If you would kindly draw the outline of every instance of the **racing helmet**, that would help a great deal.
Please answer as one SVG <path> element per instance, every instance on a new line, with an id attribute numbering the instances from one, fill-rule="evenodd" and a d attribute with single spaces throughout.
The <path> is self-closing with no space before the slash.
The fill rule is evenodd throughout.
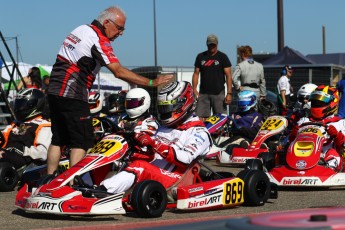
<path id="1" fill-rule="evenodd" d="M 238 106 L 238 110 L 241 112 L 246 112 L 255 107 L 257 103 L 257 100 L 256 93 L 249 90 L 244 90 L 238 93 L 238 103 L 237 101 Z"/>
<path id="2" fill-rule="evenodd" d="M 44 114 L 43 113 L 45 106 L 45 97 L 44 93 L 40 90 L 32 88 L 27 88 L 19 91 L 15 98 L 13 108 L 14 106 L 14 113 L 18 121 L 22 121 L 23 122 L 27 120 L 35 117 L 39 115 Z"/>
<path id="3" fill-rule="evenodd" d="M 185 81 L 176 81 L 168 84 L 161 89 L 158 95 L 157 100 L 157 107 L 160 120 L 162 124 L 169 127 L 178 125 L 185 121 L 194 111 L 196 107 L 196 99 L 194 95 L 192 87 L 190 83 Z"/>
<path id="4" fill-rule="evenodd" d="M 106 102 L 106 106 L 108 110 L 109 113 L 124 113 L 125 111 L 125 100 L 127 92 L 127 90 L 123 90 L 115 94 L 111 94 L 107 97 Z"/>
<path id="5" fill-rule="evenodd" d="M 104 98 L 103 95 L 102 95 L 97 92 L 91 92 L 89 93 L 88 102 L 91 114 L 95 114 L 101 111 L 102 110 Z"/>
<path id="6" fill-rule="evenodd" d="M 276 115 L 277 113 L 277 106 L 272 102 L 266 99 L 260 99 L 258 103 L 258 112 L 260 113 L 266 118 L 270 116 Z"/>
<path id="7" fill-rule="evenodd" d="M 339 97 L 339 93 L 337 89 L 336 88 L 324 85 L 320 85 L 312 92 L 310 96 L 311 106 L 311 116 L 316 119 L 321 119 L 334 114 L 337 110 L 338 109 Z"/>
<path id="8" fill-rule="evenodd" d="M 318 86 L 312 83 L 308 83 L 301 86 L 297 93 L 297 100 L 301 103 L 303 104 L 305 99 L 308 100 L 310 99 L 310 95 L 317 87 Z"/>
<path id="9" fill-rule="evenodd" d="M 145 89 L 141 88 L 136 88 L 129 90 L 127 94 L 126 95 L 125 104 L 125 108 L 127 115 L 131 118 L 136 118 L 147 112 L 150 106 L 151 102 L 151 98 L 149 94 Z"/>
<path id="10" fill-rule="evenodd" d="M 113 123 L 108 119 L 105 117 L 95 117 L 92 119 L 92 123 L 94 131 L 95 139 L 96 143 L 102 139 L 105 136 L 114 132 L 115 131 Z"/>

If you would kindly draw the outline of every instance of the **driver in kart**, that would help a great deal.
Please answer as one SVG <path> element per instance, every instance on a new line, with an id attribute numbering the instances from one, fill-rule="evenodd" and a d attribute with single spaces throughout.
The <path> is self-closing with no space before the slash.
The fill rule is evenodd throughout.
<path id="1" fill-rule="evenodd" d="M 244 148 L 248 148 L 248 147 L 255 137 L 263 123 L 263 115 L 256 111 L 257 100 L 256 93 L 249 90 L 245 90 L 238 93 L 238 111 L 230 116 L 232 129 L 231 130 L 232 136 L 221 144 L 225 146 L 229 144 L 238 144 Z M 220 151 L 217 157 L 220 163 L 230 163 L 229 153 L 226 151 Z M 268 148 L 264 142 L 262 148 Z"/>
<path id="2" fill-rule="evenodd" d="M 20 169 L 25 166 L 36 160 L 44 162 L 47 158 L 47 150 L 50 144 L 52 135 L 51 128 L 51 123 L 42 117 L 46 102 L 44 93 L 37 89 L 29 88 L 31 89 L 24 89 L 19 91 L 14 101 L 14 112 L 17 120 L 16 120 L 6 127 L 2 132 L 4 138 L 3 143 L 1 143 L 3 150 L 0 151 L 0 161 L 12 163 L 16 169 Z"/>
<path id="3" fill-rule="evenodd" d="M 211 136 L 203 123 L 198 117 L 193 115 L 196 105 L 196 101 L 191 84 L 185 81 L 177 81 L 169 84 L 162 88 L 158 95 L 157 101 L 158 105 L 158 112 L 162 125 L 157 131 L 154 138 L 145 132 L 135 134 L 136 141 L 142 146 L 146 146 L 152 149 L 154 153 L 151 161 L 139 160 L 132 161 L 124 170 L 113 176 L 104 180 L 101 184 L 100 189 L 105 190 L 111 193 L 117 193 L 126 191 L 131 188 L 134 184 L 144 180 L 154 180 L 159 182 L 166 188 L 172 185 L 179 180 L 190 164 L 194 160 L 200 156 L 204 156 L 210 150 L 212 143 Z"/>
<path id="4" fill-rule="evenodd" d="M 330 140 L 325 143 L 323 147 L 321 156 L 324 160 L 327 166 L 332 168 L 337 171 L 342 171 L 342 166 L 343 158 L 345 157 L 344 153 L 345 131 L 345 120 L 335 115 L 337 111 L 339 102 L 339 93 L 337 89 L 329 86 L 324 85 L 320 85 L 310 94 L 311 108 L 311 114 L 307 117 L 303 117 L 298 121 L 296 126 L 292 130 L 290 134 L 289 139 L 290 143 L 296 138 L 299 129 L 302 124 L 308 122 L 321 122 L 326 125 L 326 130 L 329 136 L 330 136 Z"/>

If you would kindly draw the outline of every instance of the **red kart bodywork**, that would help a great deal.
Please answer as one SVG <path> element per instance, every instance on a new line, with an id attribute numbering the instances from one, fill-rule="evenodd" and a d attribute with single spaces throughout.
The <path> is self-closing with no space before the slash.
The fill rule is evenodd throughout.
<path id="1" fill-rule="evenodd" d="M 131 191 L 125 193 L 113 194 L 108 194 L 102 197 L 92 196 L 85 196 L 85 190 L 79 190 L 68 185 L 76 177 L 91 171 L 92 181 L 101 181 L 105 178 L 104 167 L 108 167 L 114 162 L 122 159 L 128 150 L 128 144 L 123 137 L 116 135 L 108 135 L 95 145 L 95 147 L 78 163 L 65 171 L 46 184 L 44 184 L 37 188 L 30 189 L 26 183 L 17 193 L 15 204 L 18 208 L 31 212 L 59 214 L 66 215 L 96 215 L 123 214 L 129 211 L 134 211 L 130 201 Z M 203 181 L 199 175 L 201 166 L 199 161 L 195 161 L 189 168 L 179 181 L 169 188 L 166 191 L 170 198 L 168 201 L 167 208 L 175 208 L 185 210 L 200 210 L 236 206 L 243 204 L 245 200 L 245 195 L 244 180 L 234 176 L 222 179 L 213 179 L 209 181 Z M 269 198 L 267 196 L 262 204 L 261 200 L 260 206 Z M 270 193 L 270 188 L 266 193 Z"/>
<path id="2" fill-rule="evenodd" d="M 266 120 L 262 126 L 254 139 L 248 147 L 249 148 L 243 148 L 239 146 L 233 147 L 231 153 L 227 153 L 229 160 L 226 164 L 235 165 L 244 165 L 247 159 L 252 159 L 257 158 L 260 153 L 270 151 L 266 148 L 262 148 L 262 144 L 269 138 L 282 132 L 287 128 L 288 122 L 286 118 L 281 116 L 269 116 Z M 220 160 L 221 155 L 218 155 L 216 160 L 218 164 L 223 164 Z"/>
<path id="3" fill-rule="evenodd" d="M 330 140 L 323 124 L 306 124 L 300 128 L 297 136 L 293 142 L 289 146 L 286 155 L 286 161 L 284 164 L 278 165 L 268 171 L 267 173 L 271 181 L 275 183 L 279 186 L 290 187 L 294 186 L 305 187 L 324 187 L 345 186 L 345 172 L 339 172 L 327 166 L 321 159 L 321 153 L 322 155 L 324 145 L 328 144 Z M 335 151 L 335 149 L 328 149 L 328 151 Z M 340 159 L 342 163 L 341 157 Z"/>

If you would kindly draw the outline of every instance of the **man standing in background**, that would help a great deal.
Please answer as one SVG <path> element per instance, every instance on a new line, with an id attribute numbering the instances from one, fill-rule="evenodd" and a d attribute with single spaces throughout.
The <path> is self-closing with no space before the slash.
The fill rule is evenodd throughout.
<path id="1" fill-rule="evenodd" d="M 194 66 L 195 67 L 192 79 L 192 84 L 194 93 L 198 99 L 196 111 L 196 115 L 200 117 L 203 121 L 211 115 L 211 108 L 213 114 L 222 113 L 227 113 L 226 104 L 230 104 L 232 100 L 232 87 L 231 64 L 230 60 L 226 54 L 218 50 L 218 39 L 216 35 L 212 34 L 207 37 L 207 50 L 197 55 Z M 199 73 L 200 75 L 200 91 L 197 89 L 199 81 Z M 225 92 L 225 82 L 227 86 L 227 92 Z"/>
<path id="2" fill-rule="evenodd" d="M 286 65 L 282 68 L 281 72 L 281 76 L 278 81 L 277 87 L 278 91 L 278 114 L 284 116 L 287 114 L 288 108 L 291 103 L 290 98 L 291 93 L 292 95 L 292 89 L 290 83 L 290 79 L 292 75 L 293 71 L 292 67 L 288 65 Z"/>
<path id="3" fill-rule="evenodd" d="M 235 89 L 241 91 L 245 90 L 249 90 L 256 93 L 257 100 L 265 98 L 267 93 L 266 88 L 266 84 L 264 76 L 264 69 L 262 64 L 257 62 L 253 60 L 252 53 L 252 47 L 248 46 L 241 46 L 239 49 L 239 53 L 242 60 L 236 67 L 233 74 L 233 82 Z"/>

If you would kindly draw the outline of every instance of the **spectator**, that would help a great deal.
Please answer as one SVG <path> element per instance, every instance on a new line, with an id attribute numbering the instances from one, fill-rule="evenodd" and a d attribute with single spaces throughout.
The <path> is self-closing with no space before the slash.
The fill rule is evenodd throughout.
<path id="1" fill-rule="evenodd" d="M 37 89 L 41 89 L 42 85 L 42 82 L 39 68 L 37 67 L 33 67 L 29 69 L 29 71 L 28 76 L 24 77 L 23 78 L 23 81 L 21 81 L 19 82 L 18 86 L 18 90 L 20 90 L 23 88 L 31 88 Z M 23 82 L 24 81 L 25 83 L 25 87 Z"/>
<path id="2" fill-rule="evenodd" d="M 42 81 L 43 85 L 42 83 L 42 91 L 46 93 L 48 88 L 50 79 L 48 75 L 44 75 L 46 76 L 43 76 Z"/>
<path id="3" fill-rule="evenodd" d="M 125 81 L 139 85 L 155 87 L 166 83 L 172 79 L 173 75 L 165 76 L 159 76 L 153 80 L 141 76 L 123 67 L 114 53 L 110 42 L 123 35 L 125 28 L 126 16 L 123 10 L 115 5 L 106 9 L 89 25 L 82 25 L 73 30 L 65 39 L 61 47 L 51 73 L 48 91 L 48 99 L 50 107 L 50 114 L 53 135 L 51 144 L 48 153 L 48 174 L 52 174 L 57 168 L 61 153 L 61 146 L 68 146 L 71 148 L 70 161 L 70 165 L 73 166 L 83 158 L 87 149 L 93 146 L 94 138 L 92 123 L 88 101 L 88 93 L 94 81 L 97 74 L 102 66 L 106 67 L 113 73 L 115 77 Z"/>
<path id="4" fill-rule="evenodd" d="M 159 182 L 166 188 L 172 185 L 179 180 L 190 164 L 197 158 L 204 155 L 209 151 L 212 144 L 210 135 L 202 122 L 193 113 L 195 106 L 195 97 L 190 83 L 182 81 L 183 82 L 173 82 L 162 89 L 158 96 L 158 114 L 160 115 L 162 126 L 157 131 L 153 139 L 151 132 L 150 134 L 141 127 L 140 132 L 135 134 L 135 138 L 141 146 L 149 146 L 154 152 L 150 159 L 142 160 L 134 160 L 122 171 L 111 177 L 104 180 L 99 188 L 107 191 L 111 193 L 117 193 L 126 191 L 131 188 L 134 184 L 144 180 L 155 180 Z M 177 101 L 177 104 L 172 102 Z"/>
<path id="5" fill-rule="evenodd" d="M 51 123 L 42 117 L 45 105 L 45 96 L 40 90 L 34 89 L 24 89 L 19 91 L 14 101 L 14 111 L 17 121 L 7 126 L 2 132 L 4 136 L 4 143 L 0 143 L 4 146 L 0 152 L 0 162 L 11 162 L 15 168 L 19 169 L 29 164 L 34 161 L 40 161 L 43 163 L 47 158 L 47 151 L 50 144 L 52 135 L 51 130 Z"/>
<path id="6" fill-rule="evenodd" d="M 281 76 L 278 81 L 277 87 L 278 91 L 278 114 L 285 116 L 287 113 L 289 106 L 292 106 L 291 102 L 292 92 L 292 88 L 290 84 L 290 79 L 292 75 L 293 71 L 292 67 L 288 65 L 287 65 L 282 68 L 281 72 Z"/>
<path id="7" fill-rule="evenodd" d="M 207 37 L 207 51 L 198 54 L 195 61 L 195 67 L 192 80 L 193 90 L 195 94 L 198 98 L 198 102 L 196 110 L 196 114 L 203 120 L 204 120 L 211 115 L 211 107 L 213 114 L 222 113 L 227 113 L 225 104 L 230 104 L 232 100 L 232 86 L 231 67 L 231 63 L 226 54 L 218 50 L 218 37 L 212 34 Z M 200 93 L 198 91 L 199 73 L 200 75 Z M 224 84 L 226 83 L 227 87 L 227 92 L 225 97 L 225 89 Z"/>
<path id="8" fill-rule="evenodd" d="M 239 53 L 242 60 L 236 67 L 233 74 L 233 82 L 235 89 L 240 91 L 245 90 L 249 90 L 256 93 L 256 98 L 261 99 L 265 98 L 267 93 L 266 90 L 266 84 L 264 76 L 264 69 L 262 64 L 257 62 L 253 60 L 252 53 L 252 47 L 248 46 L 241 46 L 239 49 Z"/>

